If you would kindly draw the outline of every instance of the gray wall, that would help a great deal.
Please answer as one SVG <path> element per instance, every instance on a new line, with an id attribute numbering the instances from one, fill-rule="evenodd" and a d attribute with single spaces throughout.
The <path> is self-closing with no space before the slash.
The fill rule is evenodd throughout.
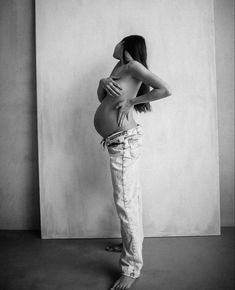
<path id="1" fill-rule="evenodd" d="M 34 21 L 34 1 L 28 0 L 15 1 L 7 0 L 0 0 L 0 41 L 1 45 L 0 54 L 0 201 L 0 229 L 36 229 L 40 228 L 39 209 L 37 142 L 35 70 Z M 234 1 L 228 0 L 215 0 L 215 17 L 216 51 L 218 113 L 219 133 L 220 175 L 221 210 L 222 226 L 234 225 L 234 124 L 234 97 L 233 76 L 234 72 L 233 65 L 233 9 Z"/>
<path id="2" fill-rule="evenodd" d="M 39 228 L 38 164 L 37 149 L 36 99 L 35 60 L 34 5 L 32 0 L 22 0 L 18 1 L 0 0 L 0 229 L 31 229 Z"/>

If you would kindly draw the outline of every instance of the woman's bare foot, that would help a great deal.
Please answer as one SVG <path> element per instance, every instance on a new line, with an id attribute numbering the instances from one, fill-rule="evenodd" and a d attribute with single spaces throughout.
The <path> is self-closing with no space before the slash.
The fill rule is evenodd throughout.
<path id="1" fill-rule="evenodd" d="M 111 289 L 119 290 L 123 290 L 130 289 L 133 283 L 135 282 L 136 278 L 133 278 L 128 276 L 122 275 L 115 283 Z"/>
<path id="2" fill-rule="evenodd" d="M 112 245 L 110 245 L 106 246 L 105 250 L 107 251 L 114 252 L 122 252 L 123 245 L 121 242 L 120 244 Z"/>

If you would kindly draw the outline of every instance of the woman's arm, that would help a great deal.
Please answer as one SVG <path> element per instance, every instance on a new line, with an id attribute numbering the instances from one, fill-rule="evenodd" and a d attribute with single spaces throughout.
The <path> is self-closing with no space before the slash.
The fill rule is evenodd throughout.
<path id="1" fill-rule="evenodd" d="M 105 89 L 103 88 L 101 80 L 100 79 L 99 85 L 97 89 L 97 93 L 99 101 L 102 102 L 102 101 L 106 96 L 107 93 Z"/>
<path id="2" fill-rule="evenodd" d="M 114 80 L 120 79 L 120 76 L 115 76 L 111 77 L 111 76 L 107 78 L 102 78 L 99 83 L 99 85 L 97 91 L 98 98 L 100 101 L 101 103 L 104 98 L 105 98 L 107 93 L 114 97 L 117 97 L 121 95 L 121 91 L 122 89 L 120 85 L 116 82 Z"/>
<path id="3" fill-rule="evenodd" d="M 170 87 L 167 83 L 150 71 L 143 65 L 137 61 L 134 60 L 129 63 L 128 68 L 128 69 L 130 73 L 133 77 L 154 88 L 154 89 L 147 93 L 143 95 L 137 97 L 130 100 L 131 104 L 132 105 L 136 105 L 136 104 L 149 102 L 163 98 L 172 95 L 172 92 Z"/>
<path id="4" fill-rule="evenodd" d="M 111 78 L 112 74 L 119 64 L 119 62 L 118 62 L 113 69 L 109 77 L 107 78 L 102 78 L 99 83 L 99 85 L 97 89 L 97 93 L 99 101 L 102 102 L 102 100 L 106 97 L 107 93 L 107 90 L 111 95 L 115 96 L 119 96 L 120 94 L 120 90 L 122 90 L 121 86 L 116 82 L 113 80 L 121 78 L 119 77 L 112 77 Z"/>
<path id="5" fill-rule="evenodd" d="M 171 95 L 172 93 L 170 86 L 167 83 L 151 72 L 143 65 L 137 61 L 133 60 L 128 65 L 128 69 L 130 73 L 133 77 L 154 88 L 153 90 L 143 95 L 126 100 L 122 100 L 116 105 L 116 109 L 119 109 L 118 118 L 117 123 L 118 121 L 118 126 L 122 126 L 125 116 L 128 120 L 128 114 L 132 106 L 141 103 L 146 103 L 163 98 Z"/>

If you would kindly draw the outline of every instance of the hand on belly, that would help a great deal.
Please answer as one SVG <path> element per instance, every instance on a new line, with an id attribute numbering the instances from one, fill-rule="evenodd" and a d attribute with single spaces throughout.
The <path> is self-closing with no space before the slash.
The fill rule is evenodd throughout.
<path id="1" fill-rule="evenodd" d="M 115 105 L 116 107 L 118 103 L 117 101 L 113 101 L 109 102 L 111 101 L 107 99 L 106 100 L 107 96 L 100 105 L 96 111 L 94 118 L 94 125 L 97 132 L 104 138 L 105 138 L 109 135 L 115 132 L 126 130 L 131 128 L 137 125 L 133 118 L 132 111 L 133 110 L 129 111 L 129 116 L 128 121 L 126 117 L 122 119 L 123 123 L 119 126 L 118 125 L 118 117 L 119 109 L 115 108 Z M 109 98 L 113 98 L 112 96 Z"/>

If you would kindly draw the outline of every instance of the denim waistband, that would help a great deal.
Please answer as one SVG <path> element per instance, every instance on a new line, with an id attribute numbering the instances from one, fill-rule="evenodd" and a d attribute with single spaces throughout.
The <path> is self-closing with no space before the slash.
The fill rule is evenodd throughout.
<path id="1" fill-rule="evenodd" d="M 116 132 L 101 140 L 100 145 L 102 142 L 104 149 L 105 147 L 105 145 L 109 145 L 111 142 L 113 140 L 121 136 L 123 136 L 124 137 L 129 135 L 129 136 L 133 134 L 141 133 L 142 129 L 141 125 L 139 124 L 137 124 L 137 126 L 133 128 L 127 130 Z"/>

